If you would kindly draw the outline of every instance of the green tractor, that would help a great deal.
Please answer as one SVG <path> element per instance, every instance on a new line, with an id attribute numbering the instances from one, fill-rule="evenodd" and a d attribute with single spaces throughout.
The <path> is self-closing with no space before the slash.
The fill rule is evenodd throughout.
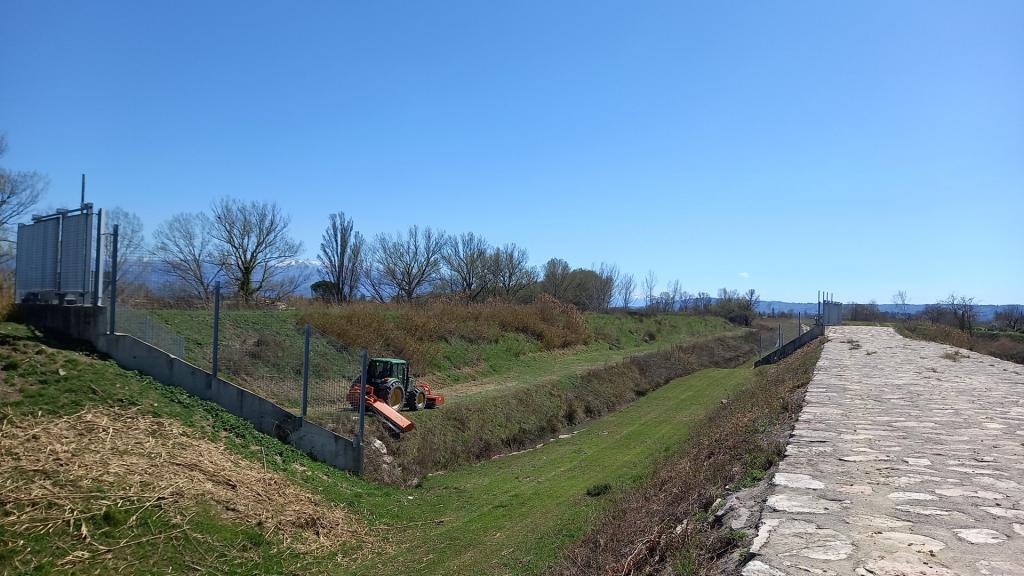
<path id="1" fill-rule="evenodd" d="M 374 358 L 369 361 L 367 369 L 367 387 L 366 394 L 367 402 L 372 405 L 376 401 L 382 401 L 395 410 L 419 410 L 427 408 L 434 408 L 444 403 L 444 396 L 434 393 L 427 383 L 415 383 L 411 377 L 408 364 L 405 360 L 393 358 Z M 359 378 L 356 378 L 348 394 L 348 400 L 353 407 L 358 409 L 359 401 Z"/>

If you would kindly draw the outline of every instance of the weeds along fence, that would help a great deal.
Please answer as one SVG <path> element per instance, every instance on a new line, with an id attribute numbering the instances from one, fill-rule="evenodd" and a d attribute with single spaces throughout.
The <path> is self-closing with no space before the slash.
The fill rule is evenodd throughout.
<path id="1" fill-rule="evenodd" d="M 127 334 L 212 373 L 218 378 L 249 390 L 290 412 L 331 428 L 350 407 L 346 399 L 349 386 L 361 373 L 365 350 L 348 346 L 302 322 L 299 314 L 292 311 L 245 306 L 225 301 L 209 308 L 167 308 L 142 300 L 121 299 L 111 309 L 111 331 Z"/>

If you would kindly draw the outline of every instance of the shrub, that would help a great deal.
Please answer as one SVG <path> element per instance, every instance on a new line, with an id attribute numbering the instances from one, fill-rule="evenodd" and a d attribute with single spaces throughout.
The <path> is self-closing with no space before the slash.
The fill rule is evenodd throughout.
<path id="1" fill-rule="evenodd" d="M 0 321 L 10 320 L 15 307 L 14 280 L 12 274 L 0 273 Z"/>
<path id="2" fill-rule="evenodd" d="M 982 330 L 976 330 L 971 333 L 965 332 L 949 326 L 926 321 L 919 320 L 901 324 L 897 329 L 900 334 L 906 337 L 936 342 L 970 350 L 1020 364 L 1024 364 L 1024 340 L 1014 333 L 998 332 L 989 332 Z"/>
<path id="3" fill-rule="evenodd" d="M 343 306 L 313 306 L 300 319 L 351 347 L 370 349 L 373 355 L 395 355 L 408 360 L 417 374 L 421 375 L 442 360 L 442 343 L 495 344 L 511 333 L 525 336 L 537 342 L 542 349 L 549 350 L 590 343 L 592 337 L 584 317 L 575 307 L 562 303 L 547 295 L 542 295 L 532 304 L 520 304 L 498 301 L 477 304 L 463 302 L 453 298 L 439 298 L 420 303 L 355 303 Z"/>

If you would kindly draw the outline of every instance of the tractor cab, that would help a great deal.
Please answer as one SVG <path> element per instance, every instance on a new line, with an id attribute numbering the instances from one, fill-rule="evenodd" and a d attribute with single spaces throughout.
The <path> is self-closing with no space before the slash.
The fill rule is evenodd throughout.
<path id="1" fill-rule="evenodd" d="M 401 408 L 406 402 L 408 391 L 412 389 L 409 377 L 408 363 L 404 360 L 392 358 L 374 358 L 369 361 L 367 368 L 367 380 L 372 389 L 375 396 L 383 400 L 396 410 Z"/>
<path id="2" fill-rule="evenodd" d="M 373 358 L 367 364 L 367 384 L 366 395 L 369 406 L 377 410 L 375 403 L 382 402 L 395 411 L 402 410 L 419 410 L 436 407 L 444 403 L 444 397 L 433 392 L 427 383 L 414 383 L 410 373 L 409 364 L 405 360 L 393 358 Z M 353 379 L 347 398 L 353 408 L 358 408 L 360 396 L 360 377 Z"/>
<path id="3" fill-rule="evenodd" d="M 367 372 L 367 376 L 369 383 L 376 385 L 385 383 L 391 379 L 399 380 L 403 385 L 403 389 L 408 382 L 408 365 L 405 360 L 389 358 L 376 358 L 369 361 Z"/>

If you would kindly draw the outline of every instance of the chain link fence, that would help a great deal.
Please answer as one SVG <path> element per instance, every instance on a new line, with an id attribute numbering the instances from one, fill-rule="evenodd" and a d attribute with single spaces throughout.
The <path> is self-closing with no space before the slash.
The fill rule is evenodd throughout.
<path id="1" fill-rule="evenodd" d="M 142 299 L 121 298 L 111 309 L 115 332 L 132 336 L 207 371 L 213 372 L 216 351 L 216 377 L 258 394 L 290 412 L 331 428 L 338 428 L 339 422 L 351 420 L 356 413 L 347 400 L 348 390 L 361 374 L 364 350 L 350 347 L 304 323 L 299 311 L 277 308 L 244 306 L 227 302 L 212 308 L 171 308 L 161 302 Z"/>
<path id="2" fill-rule="evenodd" d="M 123 304 L 117 308 L 116 319 L 116 332 L 130 335 L 181 359 L 185 359 L 185 338 L 145 310 L 138 310 Z"/>

